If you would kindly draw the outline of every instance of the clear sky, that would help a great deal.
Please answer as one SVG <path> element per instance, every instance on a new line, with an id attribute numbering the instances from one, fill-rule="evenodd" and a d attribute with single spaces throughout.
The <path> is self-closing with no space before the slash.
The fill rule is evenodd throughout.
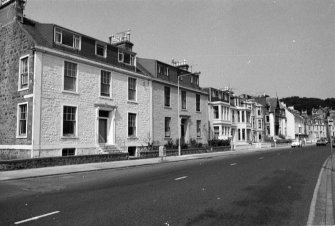
<path id="1" fill-rule="evenodd" d="M 111 34 L 131 29 L 131 40 L 134 44 L 134 50 L 140 57 L 157 59 L 167 63 L 171 63 L 171 59 L 180 60 L 186 59 L 188 64 L 192 66 L 192 71 L 201 71 L 200 82 L 201 87 L 209 87 L 221 88 L 229 86 L 238 94 L 244 93 L 254 95 L 259 95 L 265 93 L 271 96 L 285 97 L 293 96 L 327 98 L 335 96 L 335 0 L 168 0 L 27 0 L 25 16 L 40 22 L 54 23 L 101 40 L 106 41 Z"/>

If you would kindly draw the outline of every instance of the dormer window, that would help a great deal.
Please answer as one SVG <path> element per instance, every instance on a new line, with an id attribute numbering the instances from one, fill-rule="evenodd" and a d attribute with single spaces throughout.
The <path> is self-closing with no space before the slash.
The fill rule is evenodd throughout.
<path id="1" fill-rule="evenodd" d="M 100 43 L 96 43 L 95 54 L 98 56 L 105 57 L 107 56 L 106 51 L 107 53 L 106 49 L 107 51 L 107 46 L 104 44 Z"/>
<path id="2" fill-rule="evenodd" d="M 60 29 L 61 28 L 55 28 L 54 33 L 54 42 L 57 44 L 66 46 L 71 48 L 80 50 L 81 46 L 81 37 L 68 31 Z"/>
<path id="3" fill-rule="evenodd" d="M 134 55 L 131 54 L 127 52 L 125 52 L 119 49 L 118 57 L 118 61 L 121 63 L 124 63 L 130 65 L 134 65 Z"/>

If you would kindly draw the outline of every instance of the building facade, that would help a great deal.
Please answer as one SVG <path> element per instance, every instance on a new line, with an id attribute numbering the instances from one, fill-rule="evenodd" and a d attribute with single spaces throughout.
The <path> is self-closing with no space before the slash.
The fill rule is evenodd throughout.
<path id="1" fill-rule="evenodd" d="M 155 145 L 164 145 L 168 143 L 172 143 L 177 144 L 180 136 L 182 144 L 198 143 L 207 144 L 208 134 L 208 112 L 207 114 L 208 97 L 207 92 L 203 91 L 199 85 L 199 77 L 200 73 L 191 73 L 186 62 L 168 64 L 155 59 L 137 58 L 137 66 L 143 73 L 152 78 L 152 83 L 151 104 L 153 115 L 152 133 L 151 142 Z M 179 115 L 179 123 L 178 120 L 178 113 Z"/>
<path id="2" fill-rule="evenodd" d="M 111 37 L 109 42 L 104 42 L 53 24 L 42 24 L 23 17 L 24 0 L 12 0 L 0 6 L 1 30 L 0 34 L 1 74 L 1 100 L 0 107 L 5 110 L 1 112 L 0 143 L 1 159 L 94 154 L 113 151 L 123 151 L 135 156 L 137 147 L 146 145 L 150 135 L 152 123 L 151 114 L 152 106 L 150 102 L 152 86 L 151 79 L 139 72 L 136 68 L 136 54 L 132 50 L 133 45 L 129 40 L 129 33 Z"/>

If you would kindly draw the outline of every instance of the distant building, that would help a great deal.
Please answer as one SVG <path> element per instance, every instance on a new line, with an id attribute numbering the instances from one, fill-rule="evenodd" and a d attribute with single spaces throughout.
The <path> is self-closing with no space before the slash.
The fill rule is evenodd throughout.
<path id="1" fill-rule="evenodd" d="M 292 107 L 285 107 L 286 123 L 287 126 L 286 127 L 287 129 L 286 138 L 290 139 L 294 139 L 305 138 L 307 137 L 305 125 L 305 121 L 304 117 L 301 116 L 299 111 L 296 110 Z"/>

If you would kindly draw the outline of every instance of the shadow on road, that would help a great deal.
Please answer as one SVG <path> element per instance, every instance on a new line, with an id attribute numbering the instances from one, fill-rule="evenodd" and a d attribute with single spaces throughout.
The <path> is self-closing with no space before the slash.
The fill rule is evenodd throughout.
<path id="1" fill-rule="evenodd" d="M 274 172 L 272 177 L 265 177 L 260 180 L 257 185 L 248 186 L 243 190 L 246 194 L 244 199 L 233 202 L 229 212 L 219 209 L 208 209 L 199 215 L 192 219 L 190 219 L 186 225 L 287 225 L 292 213 L 292 205 L 294 201 L 301 199 L 301 191 L 306 181 L 302 176 L 291 171 L 283 170 L 278 170 Z"/>

